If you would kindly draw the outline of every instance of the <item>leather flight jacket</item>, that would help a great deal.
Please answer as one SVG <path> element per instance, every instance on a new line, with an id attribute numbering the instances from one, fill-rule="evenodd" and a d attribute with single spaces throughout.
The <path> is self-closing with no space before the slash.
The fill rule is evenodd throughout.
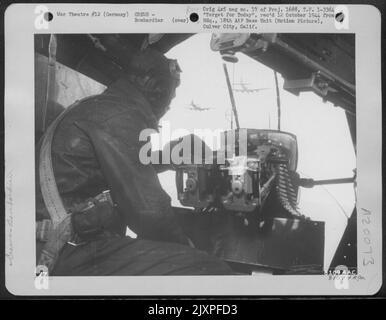
<path id="1" fill-rule="evenodd" d="M 150 164 L 146 166 L 139 161 L 139 150 L 147 142 L 139 141 L 139 134 L 144 129 L 150 128 L 158 130 L 158 120 L 154 115 L 149 103 L 139 90 L 127 80 L 123 78 L 113 84 L 102 94 L 82 100 L 77 107 L 69 111 L 56 129 L 52 143 L 52 165 L 58 190 L 67 212 L 76 212 L 89 200 L 109 189 L 114 203 L 114 222 L 108 224 L 109 231 L 124 237 L 127 225 L 141 238 L 158 241 L 176 242 L 187 244 L 187 238 L 175 220 L 170 197 L 162 188 L 158 178 L 156 169 Z M 38 179 L 37 178 L 36 217 L 38 223 L 50 218 L 42 197 Z"/>

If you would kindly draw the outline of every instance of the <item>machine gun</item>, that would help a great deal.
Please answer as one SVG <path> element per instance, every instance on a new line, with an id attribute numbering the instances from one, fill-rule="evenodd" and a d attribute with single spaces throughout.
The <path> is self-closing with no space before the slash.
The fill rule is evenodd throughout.
<path id="1" fill-rule="evenodd" d="M 293 179 L 296 175 L 297 157 L 297 144 L 296 137 L 289 133 L 272 130 L 246 129 L 237 129 L 223 132 L 221 139 L 225 144 L 216 153 L 212 163 L 192 164 L 184 164 L 176 167 L 176 183 L 179 201 L 184 206 L 193 207 L 198 211 L 211 211 L 219 209 L 238 214 L 252 213 L 261 218 L 267 200 L 272 190 L 284 209 L 293 217 L 301 217 L 297 207 L 298 188 L 294 186 Z"/>
<path id="2" fill-rule="evenodd" d="M 290 272 L 320 273 L 323 267 L 324 223 L 311 220 L 301 213 L 298 207 L 299 187 L 309 188 L 320 184 L 353 183 L 356 177 L 325 180 L 302 179 L 297 172 L 298 149 L 296 136 L 290 133 L 274 130 L 252 129 L 236 129 L 223 132 L 221 139 L 224 143 L 209 161 L 197 164 L 184 164 L 175 166 L 178 200 L 183 206 L 195 208 L 194 213 L 182 214 L 187 233 L 192 237 L 199 248 L 211 252 L 231 264 L 233 268 L 244 274 L 267 268 L 274 272 Z M 276 255 L 278 249 L 284 254 Z"/>

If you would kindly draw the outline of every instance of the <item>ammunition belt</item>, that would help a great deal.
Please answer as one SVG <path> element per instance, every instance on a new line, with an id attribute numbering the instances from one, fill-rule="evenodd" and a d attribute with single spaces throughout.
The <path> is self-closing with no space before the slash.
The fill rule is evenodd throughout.
<path id="1" fill-rule="evenodd" d="M 303 216 L 299 211 L 297 204 L 297 194 L 289 176 L 288 168 L 286 164 L 278 164 L 277 181 L 277 188 L 276 186 L 278 198 L 283 208 L 292 215 L 300 217 Z"/>

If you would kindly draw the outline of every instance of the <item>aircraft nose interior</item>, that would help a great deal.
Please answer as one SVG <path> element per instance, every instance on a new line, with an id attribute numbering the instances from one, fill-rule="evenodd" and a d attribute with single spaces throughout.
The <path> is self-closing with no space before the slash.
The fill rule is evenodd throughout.
<path id="1" fill-rule="evenodd" d="M 219 162 L 221 150 L 216 150 L 214 154 L 215 163 L 180 163 L 173 166 L 172 191 L 176 193 L 174 197 L 180 205 L 173 208 L 179 223 L 197 248 L 214 255 L 229 264 L 236 273 L 251 274 L 257 270 L 269 269 L 273 274 L 307 273 L 323 273 L 325 266 L 325 221 L 313 220 L 303 214 L 299 208 L 300 189 L 321 185 L 355 183 L 355 177 L 329 177 L 321 179 L 305 177 L 297 171 L 299 159 L 303 150 L 298 146 L 297 135 L 280 129 L 280 117 L 289 117 L 285 112 L 281 113 L 280 90 L 298 97 L 304 93 L 311 93 L 322 100 L 342 109 L 346 117 L 352 144 L 356 146 L 355 65 L 354 49 L 355 43 L 352 35 L 264 34 L 212 34 L 206 48 L 211 54 L 216 53 L 219 58 L 219 75 L 217 81 L 221 80 L 225 89 L 223 107 L 213 104 L 202 103 L 194 97 L 184 96 L 185 106 L 179 109 L 193 121 L 198 113 L 202 119 L 230 111 L 231 127 L 223 128 L 222 137 L 228 152 L 224 152 L 224 163 Z M 101 94 L 121 77 L 128 66 L 133 55 L 150 48 L 166 54 L 186 42 L 195 39 L 195 34 L 43 34 L 35 35 L 35 141 L 38 146 L 50 124 L 70 106 L 83 98 Z M 242 127 L 247 116 L 238 113 L 241 108 L 235 96 L 241 101 L 246 96 L 258 102 L 260 94 L 273 94 L 274 116 L 278 123 L 276 128 Z M 283 87 L 279 88 L 276 77 L 276 85 L 259 87 L 244 81 L 242 75 L 239 83 L 231 78 L 227 71 L 237 67 L 245 56 L 249 62 L 266 66 L 282 78 Z M 333 268 L 345 258 L 345 265 L 356 269 L 355 246 L 348 247 L 347 243 L 357 243 L 352 236 L 352 223 L 349 223 L 329 267 Z M 356 219 L 355 207 L 348 222 Z M 179 86 L 175 100 L 181 98 Z M 183 70 L 182 79 L 187 71 Z M 176 117 L 177 122 L 183 119 Z"/>

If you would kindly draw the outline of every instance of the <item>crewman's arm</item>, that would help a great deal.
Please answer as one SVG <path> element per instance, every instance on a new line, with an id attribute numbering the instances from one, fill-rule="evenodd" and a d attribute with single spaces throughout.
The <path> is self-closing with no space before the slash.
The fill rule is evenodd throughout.
<path id="1" fill-rule="evenodd" d="M 175 219 L 168 194 L 162 189 L 157 174 L 152 165 L 144 165 L 139 160 L 139 152 L 144 142 L 139 141 L 139 132 L 147 127 L 137 116 L 124 113 L 111 118 L 101 125 L 88 122 L 78 122 L 78 126 L 85 131 L 91 140 L 101 169 L 110 188 L 114 200 L 118 207 L 119 212 L 123 215 L 128 226 L 142 238 L 165 241 L 171 241 L 188 244 L 188 240 Z"/>

